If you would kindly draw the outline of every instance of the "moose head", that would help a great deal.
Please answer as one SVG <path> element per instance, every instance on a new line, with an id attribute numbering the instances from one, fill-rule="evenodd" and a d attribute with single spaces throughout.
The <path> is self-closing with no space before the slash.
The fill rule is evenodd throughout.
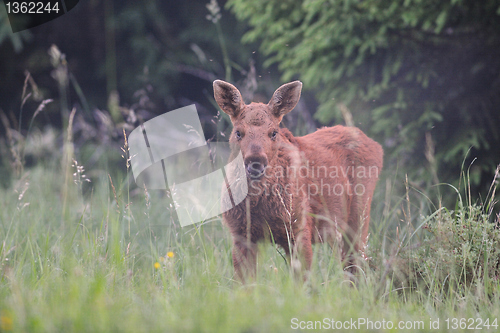
<path id="1" fill-rule="evenodd" d="M 266 167 L 271 164 L 276 155 L 282 139 L 279 126 L 284 116 L 294 108 L 300 99 L 302 84 L 299 80 L 282 85 L 276 90 L 268 104 L 258 103 L 245 104 L 239 90 L 232 84 L 219 80 L 213 82 L 215 99 L 222 111 L 229 115 L 233 125 L 233 129 L 229 141 L 232 147 L 237 147 L 241 151 L 244 161 L 246 173 L 252 179 L 260 179 L 264 174 Z"/>

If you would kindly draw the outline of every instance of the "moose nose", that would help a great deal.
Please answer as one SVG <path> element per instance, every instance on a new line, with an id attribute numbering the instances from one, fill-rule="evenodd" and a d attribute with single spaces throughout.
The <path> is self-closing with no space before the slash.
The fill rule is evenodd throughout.
<path id="1" fill-rule="evenodd" d="M 264 175 L 265 169 L 267 165 L 267 161 L 265 157 L 256 157 L 254 158 L 249 158 L 245 159 L 245 161 L 246 171 L 249 176 L 254 179 L 259 179 Z"/>

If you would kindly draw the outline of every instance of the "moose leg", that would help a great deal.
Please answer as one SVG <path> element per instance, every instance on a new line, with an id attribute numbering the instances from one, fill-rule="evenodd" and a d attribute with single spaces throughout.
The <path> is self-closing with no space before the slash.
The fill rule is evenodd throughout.
<path id="1" fill-rule="evenodd" d="M 366 185 L 366 193 L 362 196 L 354 196 L 351 207 L 346 235 L 349 241 L 348 248 L 349 252 L 345 253 L 350 255 L 348 264 L 353 265 L 357 265 L 356 258 L 362 259 L 361 261 L 366 260 L 365 247 L 367 246 L 370 218 L 370 212 L 372 197 L 376 182 L 372 182 L 367 184 Z"/>
<path id="2" fill-rule="evenodd" d="M 370 216 L 371 206 L 372 199 L 376 184 L 376 180 L 369 182 L 366 188 L 367 188 L 366 194 L 362 202 L 363 206 L 362 205 L 361 226 L 361 248 L 360 250 L 365 261 L 368 257 L 365 254 L 365 249 L 368 241 L 369 231 Z"/>
<path id="3" fill-rule="evenodd" d="M 248 242 L 245 240 L 241 241 L 239 240 L 235 240 L 232 252 L 234 271 L 235 271 L 235 275 L 240 281 L 244 282 L 246 277 L 250 277 L 251 278 L 255 277 L 256 271 L 256 263 L 257 247 L 256 243 Z"/>
<path id="4" fill-rule="evenodd" d="M 343 249 L 344 261 L 344 265 L 349 273 L 356 274 L 360 267 L 366 259 L 365 251 L 368 235 L 370 216 L 371 192 L 369 196 L 355 196 L 352 203 L 348 220 L 347 228 L 344 232 L 344 244 Z"/>
<path id="5" fill-rule="evenodd" d="M 311 268 L 313 255 L 311 237 L 310 233 L 304 232 L 304 235 L 298 239 L 298 253 L 302 262 L 304 263 L 304 267 L 308 272 Z"/>
<path id="6" fill-rule="evenodd" d="M 296 273 L 305 269 L 305 271 L 310 271 L 312 264 L 313 255 L 312 246 L 312 236 L 310 228 L 312 222 L 312 218 L 309 216 L 304 216 L 303 224 L 301 230 L 295 233 L 296 239 L 295 243 L 292 248 L 292 252 L 290 258 L 290 263 L 293 269 Z"/>

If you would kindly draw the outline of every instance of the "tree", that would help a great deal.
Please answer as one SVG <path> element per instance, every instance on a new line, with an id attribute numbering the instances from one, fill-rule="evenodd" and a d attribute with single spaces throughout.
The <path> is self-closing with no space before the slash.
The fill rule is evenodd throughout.
<path id="1" fill-rule="evenodd" d="M 475 185 L 485 186 L 490 180 L 500 157 L 500 1 L 451 0 L 447 1 L 421 0 L 333 0 L 329 1 L 311 0 L 298 1 L 292 0 L 229 0 L 228 5 L 240 20 L 247 20 L 251 27 L 244 37 L 244 41 L 261 41 L 261 48 L 269 57 L 266 64 L 278 63 L 285 81 L 297 76 L 303 81 L 305 89 L 315 89 L 321 104 L 314 116 L 324 124 L 341 120 L 340 106 L 345 105 L 351 110 L 357 125 L 383 143 L 388 161 L 414 171 L 413 177 L 430 183 L 437 181 L 437 175 L 447 182 L 458 178 L 463 160 L 470 148 L 469 158 L 477 157 L 478 161 L 472 169 L 471 179 Z"/>

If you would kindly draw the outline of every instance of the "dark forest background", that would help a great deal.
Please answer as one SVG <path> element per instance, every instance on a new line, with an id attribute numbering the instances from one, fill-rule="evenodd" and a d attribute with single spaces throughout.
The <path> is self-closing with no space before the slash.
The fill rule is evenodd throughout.
<path id="1" fill-rule="evenodd" d="M 385 152 L 385 176 L 395 184 L 404 184 L 407 174 L 410 185 L 426 194 L 442 182 L 464 187 L 461 172 L 468 174 L 471 188 L 477 199 L 486 196 L 500 161 L 500 1 L 444 0 L 407 0 L 299 1 L 295 0 L 163 1 L 83 0 L 72 10 L 58 19 L 26 31 L 12 34 L 3 5 L 0 6 L 0 184 L 7 186 L 19 173 L 18 169 L 60 156 L 64 131 L 70 110 L 76 109 L 74 124 L 75 148 L 82 163 L 88 167 L 102 162 L 111 168 L 125 169 L 119 149 L 123 141 L 123 128 L 128 132 L 144 121 L 171 110 L 195 103 L 202 119 L 207 139 L 223 139 L 229 129 L 213 100 L 212 81 L 219 78 L 229 81 L 240 87 L 246 101 L 267 101 L 279 85 L 296 78 L 304 83 L 303 97 L 296 110 L 285 118 L 285 125 L 299 135 L 309 133 L 318 127 L 351 122 L 383 145 Z"/>

